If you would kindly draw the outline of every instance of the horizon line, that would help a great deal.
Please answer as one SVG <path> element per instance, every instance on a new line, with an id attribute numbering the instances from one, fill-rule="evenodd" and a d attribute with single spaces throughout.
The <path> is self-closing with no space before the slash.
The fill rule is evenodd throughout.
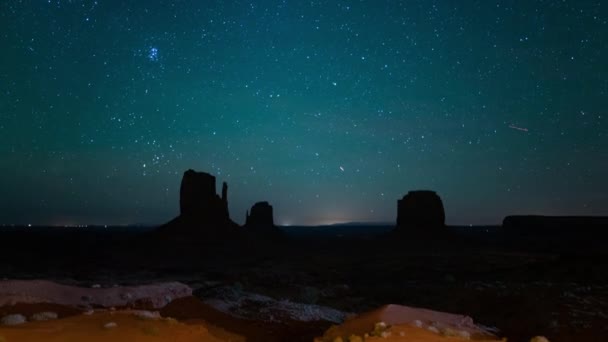
<path id="1" fill-rule="evenodd" d="M 68 224 L 64 225 L 58 224 L 29 224 L 0 223 L 0 228 L 120 228 L 118 227 L 127 228 L 131 227 L 140 228 L 152 228 L 160 226 L 165 223 L 157 224 L 135 223 L 123 224 Z M 278 227 L 283 227 L 287 228 L 292 227 L 314 228 L 315 227 L 356 226 L 370 226 L 385 227 L 396 226 L 396 222 L 366 221 L 348 221 L 344 222 L 329 223 L 315 224 L 274 224 Z M 495 223 L 491 224 L 446 224 L 445 227 L 483 227 L 502 226 L 502 223 Z"/>

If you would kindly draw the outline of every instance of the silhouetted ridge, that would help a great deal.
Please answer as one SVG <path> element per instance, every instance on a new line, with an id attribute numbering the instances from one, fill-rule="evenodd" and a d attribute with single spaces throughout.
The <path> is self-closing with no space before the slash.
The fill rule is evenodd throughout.
<path id="1" fill-rule="evenodd" d="M 430 229 L 445 228 L 445 214 L 443 204 L 441 199 L 435 191 L 421 190 L 417 191 L 411 191 L 400 200 L 398 200 L 398 210 L 396 231 L 410 232 L 417 231 L 422 231 Z"/>
<path id="2" fill-rule="evenodd" d="M 503 221 L 503 227 L 507 232 L 530 233 L 545 233 L 572 232 L 584 230 L 598 230 L 599 232 L 608 233 L 608 217 L 592 216 L 553 216 L 525 215 L 514 215 L 505 217 Z"/>

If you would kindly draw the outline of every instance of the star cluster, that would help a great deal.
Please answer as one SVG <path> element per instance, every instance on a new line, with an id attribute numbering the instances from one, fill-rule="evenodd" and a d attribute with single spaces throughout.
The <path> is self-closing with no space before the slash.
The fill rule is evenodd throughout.
<path id="1" fill-rule="evenodd" d="M 589 215 L 608 215 L 608 112 L 608 6 L 597 0 L 463 1 L 432 0 L 282 1 L 147 1 L 69 0 L 26 1 L 10 0 L 0 3 L 0 135 L 1 205 L 0 221 L 10 223 L 61 224 L 101 223 L 106 224 L 161 223 L 177 215 L 180 175 L 189 168 L 210 172 L 229 184 L 231 216 L 242 223 L 246 209 L 258 200 L 269 200 L 275 208 L 275 221 L 281 224 L 320 224 L 347 221 L 393 221 L 396 215 L 396 200 L 412 189 L 434 189 L 443 197 L 449 224 L 492 224 L 513 213 Z"/>

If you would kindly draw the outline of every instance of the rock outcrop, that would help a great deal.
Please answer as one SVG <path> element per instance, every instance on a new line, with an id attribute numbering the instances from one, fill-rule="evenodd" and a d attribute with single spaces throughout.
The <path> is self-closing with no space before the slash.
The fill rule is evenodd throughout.
<path id="1" fill-rule="evenodd" d="M 223 181 L 221 197 L 216 193 L 216 179 L 213 175 L 203 172 L 198 172 L 191 169 L 185 172 L 183 176 L 180 188 L 180 215 L 173 220 L 159 228 L 159 232 L 173 234 L 203 235 L 208 236 L 217 236 L 229 234 L 239 227 L 230 218 L 228 208 L 228 185 Z"/>
<path id="2" fill-rule="evenodd" d="M 440 229 L 445 227 L 445 214 L 443 204 L 441 199 L 435 191 L 421 190 L 416 191 L 411 191 L 400 200 L 398 202 L 397 231 L 423 231 L 431 229 Z"/>
<path id="3" fill-rule="evenodd" d="M 216 178 L 212 175 L 207 173 L 194 171 L 190 169 L 184 173 L 181 184 L 180 191 L 180 216 L 193 217 L 202 222 L 216 223 L 225 221 L 229 219 L 227 203 L 227 183 L 223 183 L 222 195 L 221 199 L 216 193 Z"/>
<path id="4" fill-rule="evenodd" d="M 89 314 L 83 314 L 56 320 L 26 323 L 18 328 L 0 326 L 0 340 L 25 342 L 40 341 L 73 341 L 104 342 L 108 341 L 119 342 L 131 341 L 146 342 L 164 341 L 183 342 L 210 342 L 245 341 L 244 337 L 228 332 L 219 332 L 213 325 L 202 322 L 195 324 L 185 324 L 174 319 L 161 317 L 152 319 L 141 319 L 135 311 L 120 309 L 110 311 L 106 310 L 93 312 Z"/>
<path id="5" fill-rule="evenodd" d="M 267 201 L 255 203 L 251 208 L 250 212 L 247 212 L 246 217 L 246 226 L 251 227 L 274 227 L 273 208 Z"/>
<path id="6" fill-rule="evenodd" d="M 185 284 L 174 282 L 134 286 L 122 286 L 103 288 L 89 288 L 66 285 L 44 280 L 2 280 L 0 284 L 0 307 L 10 305 L 30 303 L 50 303 L 75 307 L 102 307 L 106 308 L 115 307 L 139 307 L 149 309 L 160 309 L 175 299 L 192 296 L 192 289 Z"/>
<path id="7" fill-rule="evenodd" d="M 264 201 L 255 203 L 247 213 L 246 216 L 245 231 L 251 236 L 264 238 L 283 237 L 283 231 L 279 228 L 275 226 L 273 216 L 273 208 L 269 203 Z"/>
<path id="8" fill-rule="evenodd" d="M 471 340 L 484 341 L 505 341 L 496 337 L 493 332 L 482 326 L 475 324 L 472 318 L 467 316 L 398 305 L 387 305 L 372 311 L 349 318 L 343 324 L 331 327 L 321 338 L 315 339 L 316 342 L 335 341 L 361 341 L 369 339 L 387 341 L 411 341 L 430 342 Z"/>

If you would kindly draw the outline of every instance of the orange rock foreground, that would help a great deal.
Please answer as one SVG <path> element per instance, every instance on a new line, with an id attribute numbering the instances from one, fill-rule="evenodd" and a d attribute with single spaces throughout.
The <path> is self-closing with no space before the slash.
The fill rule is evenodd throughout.
<path id="1" fill-rule="evenodd" d="M 317 342 L 344 342 L 381 341 L 417 341 L 424 342 L 445 341 L 443 342 L 468 340 L 483 341 L 501 341 L 491 333 L 476 325 L 470 317 L 424 309 L 395 305 L 387 305 L 378 309 L 355 317 L 348 320 L 341 325 L 332 327 L 320 338 L 316 339 Z"/>
<path id="2" fill-rule="evenodd" d="M 151 341 L 197 342 L 204 341 L 245 341 L 246 337 L 239 335 L 200 321 L 195 324 L 185 324 L 171 318 L 162 318 L 158 315 L 147 311 L 127 310 L 114 311 L 106 310 L 86 314 L 82 314 L 54 320 L 29 322 L 10 326 L 0 326 L 0 342 L 18 341 L 22 342 L 35 341 L 79 342 L 84 341 L 113 341 L 117 342 L 138 341 L 144 342 Z M 349 320 L 342 325 L 330 328 L 318 341 L 344 342 L 373 341 L 418 341 L 425 342 L 444 341 L 444 342 L 469 340 L 486 341 L 496 341 L 496 339 L 478 329 L 464 316 L 446 314 L 423 310 L 391 305 Z M 390 322 L 402 322 L 411 320 L 410 314 L 416 314 L 426 322 L 431 318 L 441 319 L 428 325 L 419 320 L 414 320 L 415 323 L 388 325 L 384 322 L 377 322 L 380 318 Z"/>
<path id="3" fill-rule="evenodd" d="M 83 341 L 102 342 L 112 341 L 117 342 L 145 342 L 162 341 L 185 342 L 220 341 L 245 342 L 247 338 L 200 321 L 195 324 L 185 324 L 171 318 L 162 318 L 146 312 L 128 310 L 104 311 L 78 315 L 55 320 L 29 322 L 12 326 L 0 326 L 0 342 L 36 342 L 40 341 L 57 342 L 79 342 Z M 454 342 L 470 340 L 487 342 L 504 341 L 483 333 L 467 333 L 467 327 L 460 330 L 438 323 L 426 325 L 417 319 L 412 323 L 388 325 L 384 322 L 375 322 L 372 331 L 367 331 L 372 320 L 387 311 L 386 307 L 373 312 L 359 316 L 348 321 L 343 325 L 333 327 L 327 331 L 323 337 L 315 339 L 316 342 L 325 341 L 338 342 L 389 341 L 414 342 Z M 535 342 L 549 342 L 541 336 L 531 340 Z M 410 308 L 394 306 L 392 312 Z"/>
<path id="4" fill-rule="evenodd" d="M 476 324 L 467 316 L 397 305 L 389 305 L 351 318 L 339 325 L 332 326 L 326 321 L 302 321 L 287 319 L 279 322 L 251 320 L 238 317 L 220 311 L 189 295 L 191 289 L 176 283 L 138 287 L 105 289 L 101 288 L 86 289 L 37 281 L 25 282 L 0 282 L 0 342 L 26 341 L 65 342 L 97 341 L 130 342 L 166 341 L 181 342 L 221 341 L 244 342 L 305 341 L 334 342 L 393 341 L 413 342 L 502 341 L 494 335 L 492 330 Z M 116 310 L 104 305 L 117 304 L 127 304 Z M 136 310 L 140 305 L 159 311 L 146 311 Z M 543 337 L 536 337 L 532 342 L 548 342 Z M 92 303 L 102 307 L 92 311 Z M 88 299 L 84 304 L 80 298 Z"/>
<path id="5" fill-rule="evenodd" d="M 236 335 L 232 336 L 228 333 L 223 333 L 223 338 L 215 335 L 204 324 L 190 325 L 184 324 L 172 319 L 164 318 L 155 319 L 139 316 L 133 311 L 105 311 L 88 315 L 84 314 L 56 320 L 35 322 L 30 322 L 13 326 L 0 327 L 0 341 L 5 342 L 17 341 L 22 342 L 37 342 L 42 341 L 55 342 L 80 342 L 84 341 L 99 342 L 111 341 L 116 342 L 130 342 L 135 341 L 139 342 L 168 341 L 180 342 L 223 341 L 237 341 L 245 339 Z"/>

